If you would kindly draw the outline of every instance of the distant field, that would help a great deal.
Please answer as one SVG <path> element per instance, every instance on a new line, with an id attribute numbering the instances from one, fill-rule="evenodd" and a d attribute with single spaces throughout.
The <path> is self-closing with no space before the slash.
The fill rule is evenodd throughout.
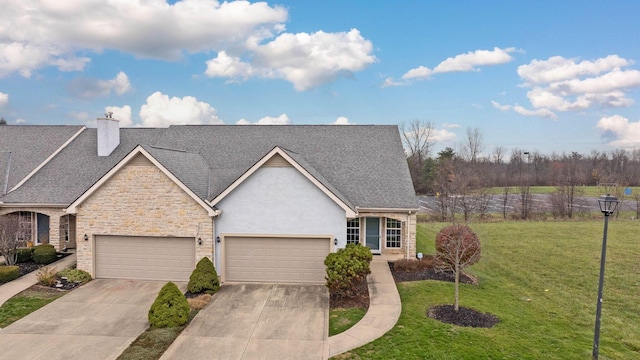
<path id="1" fill-rule="evenodd" d="M 477 329 L 452 326 L 427 318 L 425 314 L 429 306 L 453 302 L 453 284 L 433 281 L 402 283 L 398 286 L 404 308 L 397 325 L 382 338 L 340 357 L 355 359 L 590 359 L 593 337 L 603 220 L 579 222 L 543 222 L 515 221 L 471 224 L 482 241 L 482 259 L 469 271 L 479 278 L 479 286 L 461 285 L 461 305 L 497 315 L 501 322 L 492 329 Z M 615 220 L 610 222 L 602 321 L 600 359 L 640 359 L 640 246 L 637 234 L 640 222 Z M 418 250 L 427 253 L 434 253 L 434 236 L 447 223 L 418 224 Z"/>

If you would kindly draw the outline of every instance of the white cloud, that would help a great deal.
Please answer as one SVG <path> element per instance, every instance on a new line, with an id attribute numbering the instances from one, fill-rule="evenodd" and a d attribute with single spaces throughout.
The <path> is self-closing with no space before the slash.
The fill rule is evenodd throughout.
<path id="1" fill-rule="evenodd" d="M 266 116 L 257 121 L 258 122 L 252 123 L 245 119 L 238 120 L 236 123 L 238 125 L 289 125 L 291 122 L 286 114 L 283 114 L 277 117 L 272 117 Z"/>
<path id="2" fill-rule="evenodd" d="M 408 85 L 408 82 L 404 82 L 394 81 L 393 78 L 389 77 L 387 77 L 383 82 L 381 86 L 382 88 L 391 87 L 404 86 Z"/>
<path id="3" fill-rule="evenodd" d="M 221 124 L 223 121 L 218 118 L 216 109 L 207 103 L 199 101 L 194 97 L 190 96 L 186 96 L 182 98 L 176 97 L 168 98 L 170 97 L 158 91 L 154 93 L 147 98 L 146 104 L 141 107 L 139 114 L 142 121 L 142 126 L 147 127 L 166 127 L 173 124 L 179 125 L 190 124 Z"/>
<path id="4" fill-rule="evenodd" d="M 537 109 L 533 110 L 527 109 L 520 105 L 517 104 L 513 106 L 513 110 L 519 114 L 526 116 L 533 116 L 549 118 L 554 120 L 558 119 L 557 118 L 556 114 L 546 109 Z"/>
<path id="5" fill-rule="evenodd" d="M 1 92 L 0 93 L 0 108 L 1 108 L 8 104 L 9 100 L 9 95 L 5 93 Z"/>
<path id="6" fill-rule="evenodd" d="M 69 92 L 76 96 L 90 99 L 109 96 L 112 92 L 118 95 L 122 95 L 132 89 L 127 75 L 123 72 L 119 72 L 114 79 L 104 80 L 80 78 L 72 81 L 68 86 Z"/>
<path id="7" fill-rule="evenodd" d="M 454 139 L 456 136 L 454 133 L 449 131 L 445 129 L 434 129 L 431 139 L 434 141 L 446 141 Z"/>
<path id="8" fill-rule="evenodd" d="M 353 125 L 353 123 L 350 123 L 348 118 L 344 117 L 339 117 L 331 124 L 334 125 Z"/>
<path id="9" fill-rule="evenodd" d="M 20 119 L 16 119 L 15 123 L 18 124 L 25 124 L 27 121 L 25 119 L 19 118 Z"/>
<path id="10" fill-rule="evenodd" d="M 62 71 L 81 71 L 90 59 L 82 54 L 111 49 L 133 54 L 138 57 L 174 60 L 181 58 L 183 53 L 198 53 L 223 50 L 227 48 L 252 46 L 283 31 L 288 17 L 288 11 L 280 6 L 270 6 L 265 2 L 251 3 L 247 1 L 220 2 L 213 0 L 183 0 L 170 4 L 165 0 L 133 1 L 74 0 L 56 1 L 22 0 L 4 0 L 0 17 L 0 77 L 16 72 L 27 78 L 35 70 L 44 66 L 53 66 Z"/>
<path id="11" fill-rule="evenodd" d="M 532 60 L 529 64 L 519 66 L 517 71 L 519 76 L 528 83 L 548 83 L 587 76 L 596 75 L 630 65 L 630 61 L 619 57 L 618 55 L 610 55 L 593 61 L 583 61 L 576 63 L 576 59 L 566 59 L 561 56 L 555 56 L 545 60 Z"/>
<path id="12" fill-rule="evenodd" d="M 627 107 L 633 105 L 635 101 L 627 96 L 628 92 L 634 89 L 640 88 L 640 71 L 633 69 L 622 69 L 633 64 L 633 62 L 615 55 L 610 55 L 591 61 L 579 61 L 575 59 L 566 59 L 560 56 L 555 56 L 545 60 L 532 60 L 529 64 L 518 66 L 518 73 L 524 82 L 521 86 L 531 88 L 526 94 L 534 109 L 528 109 L 518 105 L 502 105 L 492 102 L 496 108 L 505 111 L 511 109 L 520 114 L 527 116 L 539 116 L 556 119 L 555 112 L 582 111 L 598 107 L 605 108 Z"/>
<path id="13" fill-rule="evenodd" d="M 634 122 L 630 122 L 627 118 L 617 115 L 609 117 L 604 117 L 599 120 L 596 127 L 602 130 L 603 138 L 612 146 L 630 149 L 631 148 L 640 148 L 640 121 Z"/>
<path id="14" fill-rule="evenodd" d="M 501 105 L 501 104 L 497 102 L 492 100 L 491 102 L 494 108 L 496 108 L 503 111 L 507 111 L 511 109 L 511 105 Z"/>
<path id="15" fill-rule="evenodd" d="M 133 125 L 132 118 L 132 108 L 128 105 L 124 105 L 123 107 L 109 106 L 105 107 L 105 112 L 111 112 L 113 113 L 112 117 L 120 122 L 120 127 L 130 127 Z"/>
<path id="16" fill-rule="evenodd" d="M 225 52 L 218 53 L 217 57 L 208 61 L 205 74 L 211 77 L 225 77 L 234 80 L 245 80 L 252 77 L 283 79 L 293 84 L 296 90 L 302 91 L 328 83 L 335 80 L 339 77 L 351 77 L 355 71 L 360 71 L 377 60 L 372 54 L 373 47 L 371 42 L 363 38 L 357 29 L 353 29 L 348 32 L 328 33 L 321 31 L 313 33 L 283 33 L 270 42 L 263 44 L 255 44 L 250 48 L 251 54 L 246 61 L 239 56 L 232 56 Z"/>
<path id="17" fill-rule="evenodd" d="M 510 48 L 502 49 L 495 46 L 493 50 L 479 50 L 471 51 L 467 53 L 448 58 L 440 63 L 435 68 L 431 69 L 424 66 L 412 69 L 403 75 L 402 79 L 426 79 L 437 73 L 458 72 L 479 71 L 478 66 L 489 66 L 498 65 L 510 62 L 514 59 L 509 53 L 516 52 L 516 48 Z"/>

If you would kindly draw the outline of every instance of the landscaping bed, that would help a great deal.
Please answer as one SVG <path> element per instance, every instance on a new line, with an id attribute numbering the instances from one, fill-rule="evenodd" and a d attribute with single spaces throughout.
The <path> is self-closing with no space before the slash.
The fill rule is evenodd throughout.
<path id="1" fill-rule="evenodd" d="M 49 265 L 35 263 L 33 260 L 29 260 L 29 261 L 15 264 L 19 267 L 19 277 L 23 276 L 30 273 L 34 271 L 36 271 L 43 267 Z M 57 259 L 54 261 L 57 261 L 69 255 L 71 255 L 71 253 L 57 253 Z"/>
<path id="2" fill-rule="evenodd" d="M 388 263 L 392 274 L 396 283 L 409 281 L 432 280 L 451 282 L 454 282 L 454 273 L 438 269 L 435 265 L 435 255 L 424 255 L 423 259 L 419 260 L 396 260 L 398 261 Z M 471 275 L 462 273 L 460 277 L 460 283 L 467 284 L 477 284 L 478 282 L 476 278 Z"/>

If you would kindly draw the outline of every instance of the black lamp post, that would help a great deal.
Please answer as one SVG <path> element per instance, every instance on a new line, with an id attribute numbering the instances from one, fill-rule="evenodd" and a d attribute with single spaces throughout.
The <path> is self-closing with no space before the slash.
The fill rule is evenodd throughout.
<path id="1" fill-rule="evenodd" d="M 609 195 L 601 196 L 598 200 L 600 209 L 605 217 L 603 237 L 601 260 L 599 281 L 597 305 L 595 325 L 592 359 L 597 360 L 599 353 L 599 345 L 600 325 L 601 311 L 603 299 L 603 288 L 605 265 L 608 224 L 609 216 L 614 212 L 619 201 L 617 198 Z"/>

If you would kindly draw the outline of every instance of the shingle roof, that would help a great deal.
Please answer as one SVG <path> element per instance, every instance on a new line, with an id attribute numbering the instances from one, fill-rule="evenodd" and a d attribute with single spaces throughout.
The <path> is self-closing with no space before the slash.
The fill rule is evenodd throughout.
<path id="1" fill-rule="evenodd" d="M 0 127 L 0 194 L 1 196 L 5 189 L 9 190 L 17 184 L 26 176 L 58 149 L 75 134 L 83 128 L 83 126 L 37 126 L 15 125 L 4 125 Z M 9 164 L 9 151 L 11 160 Z M 7 171 L 9 168 L 7 181 Z"/>
<path id="2" fill-rule="evenodd" d="M 55 203 L 70 204 L 139 144 L 141 145 L 195 193 L 207 200 L 213 199 L 276 146 L 286 149 L 288 154 L 336 195 L 352 206 L 363 208 L 398 208 L 409 209 L 418 208 L 397 126 L 357 126 L 289 125 L 283 126 L 193 125 L 189 126 L 173 126 L 161 129 L 121 129 L 121 143 L 110 157 L 98 158 L 96 152 L 96 129 L 87 129 L 35 176 L 21 187 L 0 200 L 6 202 Z"/>

